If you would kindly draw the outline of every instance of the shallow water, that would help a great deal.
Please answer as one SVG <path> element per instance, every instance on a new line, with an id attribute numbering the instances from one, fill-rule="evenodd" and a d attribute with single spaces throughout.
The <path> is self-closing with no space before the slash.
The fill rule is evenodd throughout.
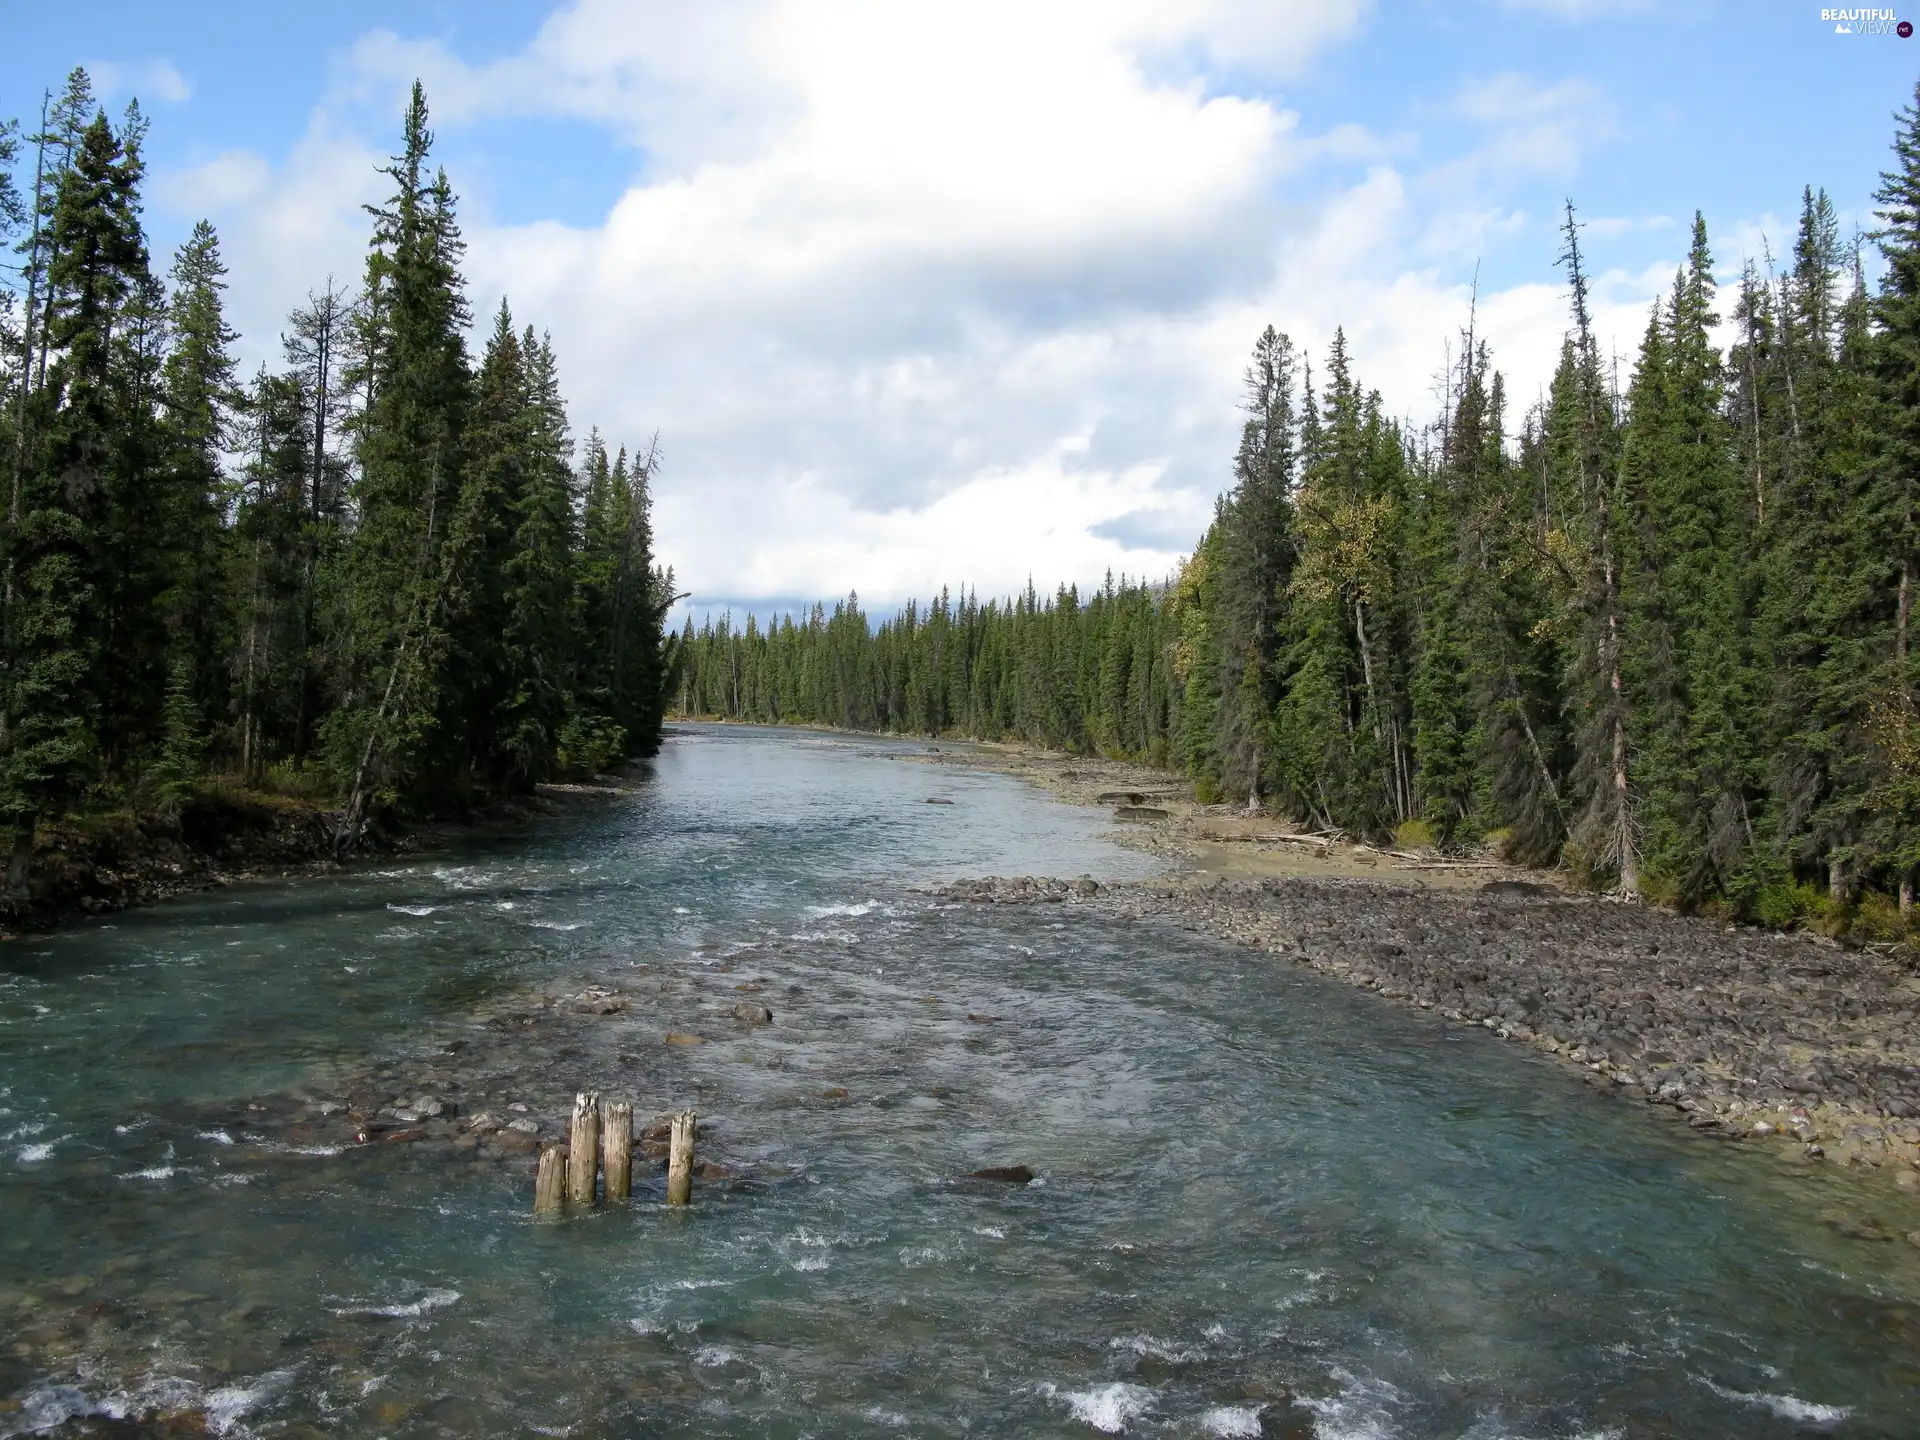
<path id="1" fill-rule="evenodd" d="M 448 1435 L 1281 1434 L 1358 1437 L 1911 1435 L 1920 1426 L 1920 1251 L 1845 1238 L 1814 1218 L 1837 1181 L 1728 1152 L 1516 1048 L 1159 923 L 1126 924 L 1068 906 L 959 906 L 912 892 L 917 883 L 978 873 L 1143 876 L 1154 864 L 1103 839 L 1104 822 L 1003 777 L 909 763 L 916 746 L 777 732 L 703 728 L 676 733 L 639 793 L 516 839 L 378 871 L 240 889 L 140 911 L 0 950 L 0 1333 L 0 1436 L 169 1407 L 201 1408 L 215 1433 Z M 691 1213 L 667 1214 L 652 1183 L 633 1206 L 547 1227 L 528 1223 L 529 1182 L 403 1145 L 367 1155 L 247 1138 L 250 1098 L 326 1092 L 372 1063 L 425 1064 L 494 996 L 641 965 L 730 1001 L 734 981 L 763 981 L 776 1024 L 671 1049 L 643 1011 L 627 1015 L 638 1115 L 691 1105 L 713 1126 L 713 1148 L 762 1183 L 699 1192 Z M 969 1170 L 1021 1162 L 1038 1173 L 1027 1187 L 955 1180 Z"/>

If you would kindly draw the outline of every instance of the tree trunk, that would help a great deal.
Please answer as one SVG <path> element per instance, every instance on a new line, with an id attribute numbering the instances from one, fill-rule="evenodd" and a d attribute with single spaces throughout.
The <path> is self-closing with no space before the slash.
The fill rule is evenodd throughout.
<path id="1" fill-rule="evenodd" d="M 1363 674 L 1369 706 L 1372 711 L 1374 732 L 1377 743 L 1384 743 L 1381 727 L 1379 706 L 1375 690 L 1369 647 L 1364 621 L 1364 601 L 1355 600 L 1356 631 L 1363 665 Z"/>
<path id="2" fill-rule="evenodd" d="M 403 638 L 396 656 L 380 706 L 376 711 L 350 788 L 347 808 L 335 846 L 337 852 L 356 841 L 364 821 L 368 800 L 366 785 L 370 776 L 382 725 L 401 673 L 408 641 Z M 401 696 L 404 701 L 404 687 Z"/>
<path id="3" fill-rule="evenodd" d="M 1619 585 L 1610 550 L 1610 537 L 1603 535 L 1602 548 L 1607 630 L 1606 657 L 1610 703 L 1611 781 L 1614 807 L 1612 841 L 1619 872 L 1617 894 L 1636 899 L 1640 891 L 1633 832 L 1622 662 L 1624 639 L 1621 623 Z"/>
<path id="4" fill-rule="evenodd" d="M 28 900 L 32 854 L 38 819 L 37 813 L 30 812 L 21 820 L 16 822 L 13 845 L 7 872 L 7 899 L 19 903 Z"/>
<path id="5" fill-rule="evenodd" d="M 1904 693 L 1906 682 L 1905 670 L 1909 652 L 1909 629 L 1912 605 L 1911 584 L 1912 556 L 1908 554 L 1902 557 L 1896 617 L 1895 648 L 1895 657 L 1898 668 L 1897 683 Z"/>
<path id="6" fill-rule="evenodd" d="M 1898 890 L 1898 901 L 1899 913 L 1904 917 L 1910 917 L 1914 907 L 1914 884 L 1913 873 L 1909 870 L 1900 876 Z"/>

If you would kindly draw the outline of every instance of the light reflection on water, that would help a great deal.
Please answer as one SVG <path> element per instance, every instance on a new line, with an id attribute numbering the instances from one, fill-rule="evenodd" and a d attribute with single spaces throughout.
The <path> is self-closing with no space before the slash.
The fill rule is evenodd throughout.
<path id="1" fill-rule="evenodd" d="M 346 877 L 251 887 L 86 925 L 0 954 L 0 1322 L 30 1346 L 0 1358 L 0 1436 L 77 1412 L 202 1407 L 216 1433 L 711 1435 L 1097 1433 L 1467 1436 L 1909 1434 L 1920 1422 L 1920 1281 L 1911 1247 L 1845 1240 L 1812 1219 L 1831 1180 L 1780 1173 L 1584 1089 L 1535 1056 L 1159 924 L 1127 925 L 1064 907 L 937 904 L 908 885 L 963 874 L 1142 875 L 1150 863 L 1101 839 L 1103 823 L 1004 778 L 903 762 L 908 745 L 727 729 L 676 735 L 641 794 L 515 840 Z M 747 976 L 777 1013 L 773 1027 L 670 1050 L 644 1010 L 627 1016 L 638 1114 L 694 1104 L 730 1161 L 770 1178 L 754 1189 L 702 1191 L 692 1214 L 670 1215 L 652 1201 L 549 1228 L 526 1223 L 527 1184 L 418 1146 L 374 1156 L 254 1142 L 243 1128 L 251 1096 L 327 1090 L 369 1057 L 431 1053 L 491 997 L 551 978 L 621 973 L 641 963 L 723 999 Z M 956 1180 L 971 1169 L 1020 1162 L 1038 1173 L 1026 1188 Z M 485 1067 L 484 1045 L 427 1066 Z"/>

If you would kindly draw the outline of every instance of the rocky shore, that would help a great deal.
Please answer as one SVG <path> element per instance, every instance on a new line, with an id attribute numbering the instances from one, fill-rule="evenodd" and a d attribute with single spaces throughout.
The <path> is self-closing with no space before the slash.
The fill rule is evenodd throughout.
<path id="1" fill-rule="evenodd" d="M 1920 972 L 1894 947 L 1848 950 L 1825 938 L 1723 926 L 1501 877 L 1471 890 L 1422 888 L 1337 878 L 1227 879 L 1203 876 L 1140 884 L 990 879 L 942 886 L 941 895 L 973 903 L 1087 905 L 1128 920 L 1161 918 L 1276 957 L 1556 1057 L 1622 1098 L 1674 1108 L 1701 1134 L 1787 1148 L 1798 1159 L 1882 1169 L 1903 1189 L 1920 1189 Z"/>

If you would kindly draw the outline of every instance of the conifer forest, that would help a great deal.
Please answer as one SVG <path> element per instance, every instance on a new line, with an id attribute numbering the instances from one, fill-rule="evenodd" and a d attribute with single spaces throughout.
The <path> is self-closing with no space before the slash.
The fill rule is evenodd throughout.
<path id="1" fill-rule="evenodd" d="M 384 205 L 372 208 L 364 273 L 355 286 L 322 279 L 284 323 L 280 363 L 242 375 L 222 307 L 226 273 L 216 232 L 202 222 L 168 262 L 152 257 L 141 220 L 146 121 L 136 103 L 111 119 L 77 68 L 40 116 L 0 129 L 0 227 L 17 263 L 0 298 L 0 455 L 7 477 L 0 584 L 0 822 L 11 832 L 8 892 L 23 893 L 39 828 L 66 815 L 115 807 L 164 817 L 211 783 L 323 801 L 344 850 L 382 810 L 455 810 L 656 749 L 671 647 L 660 636 L 673 582 L 654 558 L 648 510 L 653 449 L 610 451 L 594 433 L 576 455 L 551 344 L 505 305 L 475 327 L 465 292 L 455 190 L 432 161 L 426 100 L 416 83 Z"/>
<path id="2" fill-rule="evenodd" d="M 1595 337 L 1578 213 L 1567 205 L 1558 260 L 1569 301 L 1565 340 L 1549 391 L 1531 406 L 1508 395 L 1489 340 L 1468 326 L 1451 350 L 1439 419 L 1419 428 L 1386 414 L 1339 333 L 1317 363 L 1271 327 L 1257 338 L 1246 373 L 1242 437 L 1212 523 L 1174 577 L 984 599 L 963 589 L 873 623 L 855 597 L 774 623 L 687 622 L 669 699 L 677 713 L 991 739 L 1150 760 L 1190 776 L 1201 798 L 1275 810 L 1313 828 L 1451 849 L 1479 846 L 1625 894 L 1778 925 L 1841 912 L 1889 930 L 1910 920 L 1920 849 L 1920 721 L 1911 638 L 1920 470 L 1920 100 L 1901 114 L 1872 235 L 1845 237 L 1825 192 L 1805 190 L 1790 255 L 1720 283 L 1704 221 L 1630 362 L 1612 360 Z"/>

